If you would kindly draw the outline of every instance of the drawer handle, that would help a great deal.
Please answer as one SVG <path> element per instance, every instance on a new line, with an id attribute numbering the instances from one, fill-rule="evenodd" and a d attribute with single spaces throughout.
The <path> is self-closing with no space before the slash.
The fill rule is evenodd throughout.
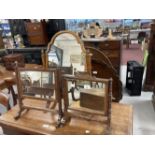
<path id="1" fill-rule="evenodd" d="M 97 75 L 97 71 L 93 71 L 93 75 Z"/>
<path id="2" fill-rule="evenodd" d="M 36 28 L 38 27 L 34 27 L 34 30 L 38 29 Z"/>
<path id="3" fill-rule="evenodd" d="M 104 45 L 106 46 L 106 47 L 110 45 L 108 43 Z"/>

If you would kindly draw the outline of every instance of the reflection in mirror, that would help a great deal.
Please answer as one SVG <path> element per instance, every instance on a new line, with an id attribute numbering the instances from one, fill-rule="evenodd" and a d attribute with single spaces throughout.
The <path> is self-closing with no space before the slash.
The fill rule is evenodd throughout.
<path id="1" fill-rule="evenodd" d="M 33 96 L 33 97 L 46 99 L 55 98 L 54 88 L 54 84 L 55 85 L 53 81 L 54 81 L 54 74 L 51 72 L 45 72 L 27 71 L 24 71 L 20 72 L 20 73 L 22 88 L 22 94 L 25 96 Z"/>
<path id="2" fill-rule="evenodd" d="M 48 54 L 48 63 L 49 67 L 53 67 L 54 65 L 57 66 L 62 66 L 63 54 L 63 50 L 62 49 L 57 47 L 54 45 L 52 45 L 50 50 Z"/>
<path id="3" fill-rule="evenodd" d="M 64 75 L 64 102 L 66 111 L 71 110 L 80 111 L 84 113 L 97 114 L 107 116 L 109 116 L 109 110 L 111 102 L 112 95 L 111 94 L 112 83 L 112 79 L 104 79 L 98 78 L 88 75 L 66 75 L 68 74 Z M 70 94 L 66 92 L 71 92 Z"/>
<path id="4" fill-rule="evenodd" d="M 17 66 L 16 71 L 16 76 L 17 82 L 16 80 L 17 86 L 18 95 L 19 105 L 19 110 L 15 119 L 16 119 L 20 118 L 24 111 L 27 110 L 32 110 L 30 109 L 38 110 L 46 112 L 54 112 L 56 115 L 56 112 L 59 116 L 57 117 L 61 117 L 62 113 L 62 111 L 60 101 L 60 92 L 59 81 L 60 83 L 58 76 L 59 72 L 58 69 L 49 69 L 51 70 L 40 68 L 35 69 L 29 68 L 30 69 L 22 68 L 18 68 Z"/>
<path id="5" fill-rule="evenodd" d="M 73 66 L 73 70 L 75 69 L 79 71 L 84 71 L 85 67 L 85 60 L 84 51 L 82 48 L 81 41 L 80 43 L 80 38 L 77 38 L 79 37 L 74 35 L 77 35 L 72 32 L 64 31 L 61 33 L 59 33 L 54 36 L 54 40 L 52 40 L 53 42 L 48 44 L 51 44 L 50 48 L 48 52 L 48 58 L 49 62 L 48 65 L 51 66 L 54 64 L 59 65 L 57 66 L 70 67 L 71 65 Z"/>
<path id="6" fill-rule="evenodd" d="M 89 121 L 93 121 L 103 123 L 105 123 L 107 128 L 106 127 L 107 132 L 110 126 L 111 105 L 111 100 L 112 96 L 111 93 L 112 83 L 112 79 L 105 79 L 97 78 L 89 75 L 67 75 L 67 74 L 63 76 L 64 78 L 64 99 L 65 111 L 63 119 L 64 124 L 68 122 L 72 122 L 75 118 L 78 118 Z M 75 97 L 74 99 L 72 93 L 70 94 L 67 92 L 73 92 Z"/>
<path id="7" fill-rule="evenodd" d="M 95 82 L 84 80 L 77 80 L 75 81 L 68 81 L 68 91 L 73 90 L 74 90 L 74 97 L 73 99 L 72 94 L 68 94 L 69 102 L 69 108 L 81 108 L 81 110 L 86 108 L 91 110 L 95 110 L 104 111 L 104 107 L 105 89 L 105 84 L 101 82 Z"/>

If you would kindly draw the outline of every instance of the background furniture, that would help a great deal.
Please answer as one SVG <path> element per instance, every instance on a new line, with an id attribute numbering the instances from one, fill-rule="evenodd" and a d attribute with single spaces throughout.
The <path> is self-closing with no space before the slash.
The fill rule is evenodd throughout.
<path id="1" fill-rule="evenodd" d="M 152 23 L 151 25 L 151 29 L 150 38 L 149 45 L 148 49 L 149 53 L 147 64 L 146 76 L 145 79 L 144 84 L 144 88 L 143 86 L 144 91 L 153 91 L 155 79 L 155 23 Z"/>
<path id="2" fill-rule="evenodd" d="M 26 29 L 25 24 L 25 22 L 31 21 L 27 19 L 9 19 L 10 28 L 12 36 L 13 37 L 17 35 L 22 35 L 20 36 L 24 39 L 23 40 L 25 46 L 29 46 L 29 43 Z"/>
<path id="3" fill-rule="evenodd" d="M 24 55 L 24 62 L 28 64 L 36 64 L 40 65 L 42 64 L 41 53 L 42 50 L 46 50 L 46 47 L 27 47 L 25 48 L 17 48 L 5 49 L 1 49 L 0 52 L 0 63 L 5 63 L 2 61 L 2 57 L 8 54 L 20 54 Z"/>
<path id="4" fill-rule="evenodd" d="M 5 66 L 7 70 L 14 70 L 15 68 L 15 62 L 19 62 L 18 63 L 20 67 L 24 67 L 25 66 L 24 57 L 22 54 L 9 54 L 3 57 L 4 65 Z"/>
<path id="5" fill-rule="evenodd" d="M 143 66 L 137 62 L 135 61 L 128 61 L 127 64 L 126 82 L 126 87 L 130 95 L 141 95 L 142 82 L 143 76 L 144 66 Z"/>
<path id="6" fill-rule="evenodd" d="M 6 38 L 10 38 L 11 36 L 11 31 L 9 23 L 10 22 L 6 19 L 0 19 L 0 35 L 3 39 Z"/>
<path id="7" fill-rule="evenodd" d="M 51 134 L 56 135 L 64 135 L 87 134 L 103 134 L 102 127 L 103 129 L 103 123 L 99 124 L 97 124 L 92 121 L 85 121 L 80 119 L 76 119 L 71 122 L 70 122 L 65 126 L 62 128 L 55 128 L 56 123 L 57 119 L 57 114 L 50 115 L 52 114 L 48 112 L 45 113 L 40 111 L 32 110 L 28 111 L 30 112 L 24 114 L 19 120 L 16 120 L 12 117 L 15 116 L 18 111 L 18 106 L 15 106 L 9 111 L 1 116 L 0 117 L 0 125 L 2 126 L 4 134 L 12 134 L 16 135 L 19 134 L 40 134 L 47 135 Z M 114 103 L 112 104 L 111 117 L 111 135 L 128 135 L 132 134 L 133 130 L 133 109 L 131 105 L 123 104 L 118 104 Z M 89 129 L 89 133 L 86 130 L 88 131 L 88 127 Z"/>
<path id="8" fill-rule="evenodd" d="M 139 44 L 140 43 L 141 43 L 146 36 L 146 35 L 150 36 L 150 28 L 146 28 L 148 29 L 133 29 L 129 30 L 129 36 L 130 44 L 132 40 L 137 40 Z"/>
<path id="9" fill-rule="evenodd" d="M 111 40 L 103 39 L 105 40 L 100 39 L 94 40 L 96 39 L 83 39 L 84 45 L 86 47 L 93 47 L 98 49 L 102 51 L 109 59 L 116 70 L 118 75 L 120 75 L 120 65 L 121 59 L 122 45 L 122 41 L 120 40 Z"/>
<path id="10" fill-rule="evenodd" d="M 49 41 L 54 35 L 55 34 L 60 31 L 62 31 L 66 29 L 65 19 L 49 19 L 47 22 L 47 27 L 48 37 Z"/>
<path id="11" fill-rule="evenodd" d="M 26 23 L 26 27 L 28 38 L 30 45 L 46 45 L 48 43 L 48 39 L 46 27 L 46 23 L 43 19 L 43 21 L 36 23 L 26 22 L 25 25 Z"/>

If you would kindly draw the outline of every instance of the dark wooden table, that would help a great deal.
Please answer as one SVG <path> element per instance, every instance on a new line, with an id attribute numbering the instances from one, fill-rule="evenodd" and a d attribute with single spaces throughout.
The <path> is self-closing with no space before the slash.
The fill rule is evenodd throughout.
<path id="1" fill-rule="evenodd" d="M 72 119 L 66 126 L 59 128 L 55 128 L 56 123 L 58 115 L 56 113 L 52 114 L 48 112 L 44 112 L 33 110 L 31 110 L 26 113 L 24 113 L 20 119 L 16 120 L 14 118 L 18 111 L 18 107 L 16 104 L 16 106 L 6 113 L 1 116 L 0 119 L 0 125 L 3 129 L 4 134 L 41 134 L 45 135 L 49 134 L 56 135 L 64 135 L 87 134 L 102 134 L 103 132 L 103 124 L 84 120 L 77 118 Z M 133 124 L 133 110 L 131 105 L 127 105 L 123 104 L 114 103 L 112 104 L 111 125 L 111 129 L 110 134 L 115 135 L 128 135 L 132 134 Z"/>

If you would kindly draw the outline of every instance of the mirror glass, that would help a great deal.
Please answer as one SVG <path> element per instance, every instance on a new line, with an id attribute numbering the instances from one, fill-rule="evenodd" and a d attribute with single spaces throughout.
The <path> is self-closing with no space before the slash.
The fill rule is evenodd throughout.
<path id="1" fill-rule="evenodd" d="M 48 54 L 48 63 L 49 67 L 60 66 L 62 66 L 63 54 L 63 49 L 60 48 L 54 45 L 52 45 Z"/>
<path id="2" fill-rule="evenodd" d="M 67 84 L 68 92 L 72 91 L 73 93 L 74 94 L 68 93 L 69 108 L 73 109 L 77 109 L 81 110 L 87 108 L 87 110 L 95 110 L 104 111 L 105 89 L 105 84 L 103 82 L 99 82 L 83 80 L 75 80 L 75 79 L 72 81 L 67 81 Z"/>
<path id="3" fill-rule="evenodd" d="M 75 36 L 70 33 L 66 33 L 68 32 L 60 34 L 55 38 L 53 45 L 52 45 L 50 50 L 48 54 L 49 66 L 52 66 L 53 63 L 59 66 L 68 67 L 72 65 L 73 67 L 73 69 L 75 69 L 79 71 L 84 71 L 84 65 L 85 61 L 84 56 L 82 52 L 83 52 L 81 46 L 78 42 Z"/>
<path id="4" fill-rule="evenodd" d="M 23 96 L 31 96 L 37 98 L 48 99 L 55 98 L 55 92 L 54 73 L 50 72 L 34 71 L 21 71 L 20 74 L 21 88 Z"/>

